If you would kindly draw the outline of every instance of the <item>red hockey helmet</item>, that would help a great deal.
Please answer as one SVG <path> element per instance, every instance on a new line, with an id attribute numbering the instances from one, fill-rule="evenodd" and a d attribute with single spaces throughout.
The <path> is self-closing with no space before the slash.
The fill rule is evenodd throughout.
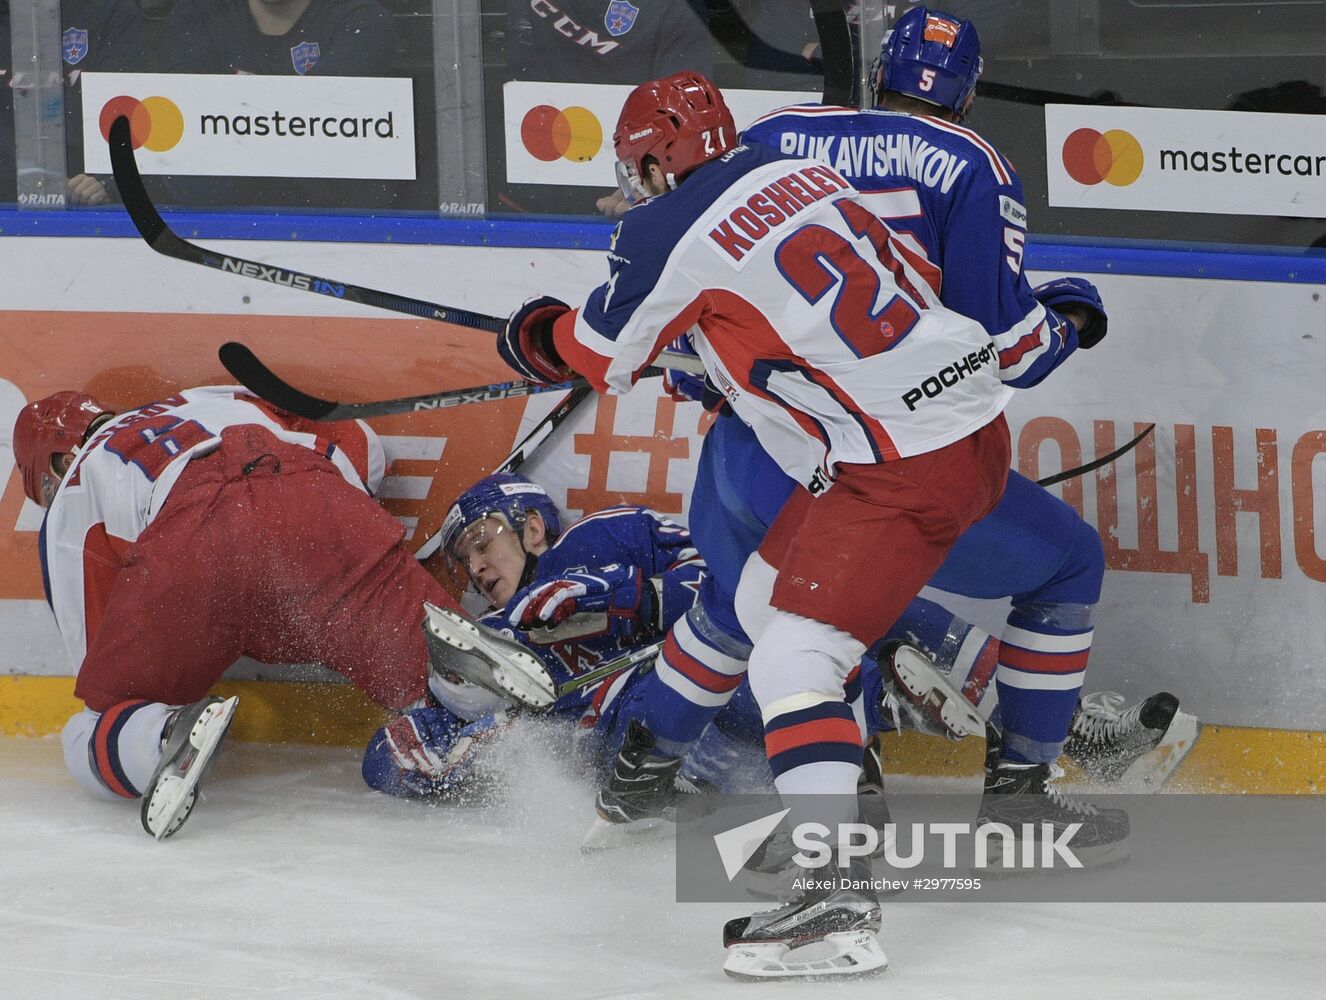
<path id="1" fill-rule="evenodd" d="M 737 136 L 733 118 L 718 88 L 701 74 L 685 71 L 637 86 L 626 99 L 613 138 L 618 165 L 618 180 L 627 199 L 633 202 L 648 195 L 639 181 L 645 174 L 644 158 L 654 157 L 672 187 L 690 171 L 736 146 Z"/>
<path id="2" fill-rule="evenodd" d="M 13 432 L 13 450 L 15 462 L 21 472 L 25 494 L 36 503 L 43 503 L 42 486 L 48 480 L 59 481 L 52 469 L 52 459 L 56 454 L 76 452 L 82 444 L 89 429 L 100 417 L 113 415 L 113 411 L 88 394 L 70 391 L 61 391 L 29 404 L 18 413 Z"/>

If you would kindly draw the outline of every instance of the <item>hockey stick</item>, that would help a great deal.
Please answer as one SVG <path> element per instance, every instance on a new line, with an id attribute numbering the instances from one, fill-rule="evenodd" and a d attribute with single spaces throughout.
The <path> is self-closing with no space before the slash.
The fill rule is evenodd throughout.
<path id="1" fill-rule="evenodd" d="M 217 353 L 227 371 L 258 397 L 286 411 L 311 420 L 335 420 L 358 419 L 400 413 L 444 409 L 471 403 L 497 401 L 589 386 L 583 379 L 545 385 L 523 382 L 499 383 L 377 402 L 357 403 L 340 403 L 309 395 L 283 381 L 269 369 L 244 345 L 233 341 L 222 345 Z"/>
<path id="2" fill-rule="evenodd" d="M 442 409 L 469 403 L 496 401 L 585 386 L 590 384 L 582 378 L 546 385 L 523 382 L 509 382 L 371 402 L 347 403 L 323 399 L 304 392 L 284 381 L 269 368 L 246 346 L 237 342 L 226 342 L 219 348 L 218 355 L 224 367 L 238 381 L 257 396 L 288 412 L 313 420 L 338 420 Z M 703 364 L 697 356 L 664 351 L 659 358 L 682 371 L 703 370 Z M 641 377 L 662 374 L 661 368 L 645 368 Z"/>
<path id="3" fill-rule="evenodd" d="M 505 329 L 505 319 L 290 270 L 205 249 L 178 236 L 160 216 L 144 186 L 134 158 L 128 117 L 120 116 L 111 125 L 109 142 L 113 173 L 123 203 L 136 229 L 152 249 L 166 256 L 286 287 L 399 313 L 496 333 Z M 256 395 L 295 414 L 312 419 L 340 419 L 351 416 L 371 416 L 458 405 L 454 402 L 429 403 L 434 399 L 440 400 L 447 394 L 399 399 L 377 404 L 337 404 L 306 395 L 279 379 L 245 348 L 247 359 L 234 358 L 256 383 L 273 387 L 295 405 L 286 406 L 257 389 L 221 358 L 229 371 Z M 702 375 L 703 363 L 694 355 L 663 351 L 657 357 L 674 369 Z M 377 409 L 333 417 L 300 410 L 299 405 L 330 412 L 337 405 L 373 406 Z M 499 395 L 482 397 L 494 399 L 529 394 L 512 390 Z M 662 374 L 661 368 L 650 367 L 641 372 L 641 376 Z M 497 391 L 510 383 L 481 388 Z M 475 397 L 457 402 L 479 401 Z"/>
<path id="4" fill-rule="evenodd" d="M 556 407 L 535 426 L 507 457 L 489 474 L 511 473 L 519 469 L 568 416 L 593 392 L 589 385 L 578 385 L 569 392 Z M 415 555 L 417 560 L 424 562 L 441 548 L 441 530 L 430 535 L 417 549 Z"/>
<path id="5" fill-rule="evenodd" d="M 603 665 L 569 680 L 558 686 L 556 696 L 559 699 L 567 694 L 583 688 L 605 677 L 653 657 L 661 650 L 664 641 L 660 640 L 614 659 Z"/>
<path id="6" fill-rule="evenodd" d="M 118 190 L 127 212 L 142 237 L 154 251 L 169 257 L 290 288 L 418 317 L 496 333 L 506 327 L 504 319 L 368 288 L 208 250 L 181 238 L 166 223 L 153 204 L 144 186 L 134 158 L 128 118 L 121 116 L 111 124 L 109 144 L 112 168 Z"/>
<path id="7" fill-rule="evenodd" d="M 1147 427 L 1128 442 L 1103 456 L 1083 465 L 1037 480 L 1037 485 L 1045 487 L 1083 475 L 1115 461 L 1133 449 L 1154 430 L 1154 423 Z"/>

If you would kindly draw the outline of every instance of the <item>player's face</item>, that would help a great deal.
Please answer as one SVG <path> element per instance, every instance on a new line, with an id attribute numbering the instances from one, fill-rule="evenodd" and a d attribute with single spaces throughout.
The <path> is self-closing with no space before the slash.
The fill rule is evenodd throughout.
<path id="1" fill-rule="evenodd" d="M 465 569 L 477 591 L 494 607 L 503 607 L 517 591 L 526 564 L 526 553 L 519 536 L 500 515 L 489 515 L 466 528 L 453 547 L 455 558 Z"/>
<path id="2" fill-rule="evenodd" d="M 49 472 L 42 477 L 40 507 L 49 508 L 64 478 L 72 464 L 74 455 L 67 453 L 57 453 L 51 457 L 51 466 Z"/>

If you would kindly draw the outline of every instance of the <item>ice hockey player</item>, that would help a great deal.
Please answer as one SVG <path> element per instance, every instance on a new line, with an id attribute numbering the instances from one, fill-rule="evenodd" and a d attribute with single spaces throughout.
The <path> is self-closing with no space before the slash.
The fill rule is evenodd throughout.
<path id="1" fill-rule="evenodd" d="M 533 300 L 512 315 L 498 348 L 513 369 L 532 381 L 553 382 L 579 371 L 603 391 L 625 392 L 663 346 L 694 327 L 695 345 L 714 382 L 786 473 L 805 486 L 781 511 L 766 547 L 778 572 L 771 621 L 755 639 L 749 680 L 764 717 L 766 748 L 778 791 L 786 797 L 815 791 L 819 822 L 853 821 L 863 739 L 843 686 L 868 646 L 882 636 L 941 563 L 960 533 L 995 507 L 1008 474 L 1009 442 L 1002 411 L 1010 392 L 999 379 L 997 353 L 982 326 L 942 307 L 931 283 L 934 267 L 896 239 L 833 168 L 765 147 L 737 145 L 731 116 L 716 88 L 705 78 L 680 74 L 636 87 L 625 103 L 614 138 L 623 188 L 643 201 L 624 216 L 610 255 L 609 278 L 578 311 L 550 297 Z M 729 922 L 727 972 L 760 977 L 807 974 L 795 959 L 785 960 L 791 942 L 828 941 L 837 958 L 816 963 L 816 974 L 865 974 L 887 964 L 876 937 L 881 915 L 873 892 L 817 878 L 820 885 L 779 911 Z"/>
<path id="2" fill-rule="evenodd" d="M 636 506 L 615 507 L 589 514 L 562 530 L 560 512 L 542 486 L 516 474 L 493 474 L 482 479 L 457 497 L 439 531 L 447 563 L 459 583 L 471 585 L 491 608 L 479 621 L 520 639 L 544 660 L 558 685 L 569 684 L 641 649 L 648 653 L 678 640 L 670 629 L 693 602 L 704 571 L 686 528 L 652 510 Z M 430 679 L 430 704 L 407 712 L 374 735 L 364 756 L 363 775 L 370 787 L 402 797 L 462 795 L 484 765 L 482 749 L 501 735 L 513 720 L 507 701 L 436 673 Z M 586 768 L 609 771 L 630 720 L 641 714 L 637 699 L 650 656 L 645 656 L 559 697 L 548 713 L 574 725 L 576 757 Z M 696 770 L 680 775 L 681 761 L 668 762 L 667 787 L 691 788 Z M 723 654 L 701 651 L 713 668 L 724 669 Z M 718 751 L 708 746 L 698 752 L 706 759 Z M 701 768 L 701 776 L 718 780 L 721 776 Z"/>
<path id="3" fill-rule="evenodd" d="M 894 629 L 938 656 L 945 671 L 965 657 L 966 680 L 947 686 L 942 697 L 917 681 L 925 665 L 914 657 L 884 665 L 885 676 L 899 673 L 899 691 L 913 690 L 961 722 L 973 722 L 953 692 L 977 699 L 996 664 L 1006 738 L 991 773 L 986 812 L 1025 815 L 1029 808 L 1043 820 L 1079 822 L 1078 806 L 1062 800 L 1048 782 L 1074 716 L 1091 635 L 1091 611 L 1099 596 L 1104 567 L 1098 536 L 1071 508 L 1017 473 L 1013 473 L 996 510 L 964 534 L 931 585 L 979 599 L 1013 597 L 1013 614 L 994 656 L 986 657 L 981 639 L 934 602 L 914 600 Z M 949 261 L 962 278 L 941 287 L 941 300 L 967 311 L 996 333 L 1001 378 L 1014 387 L 1035 385 L 1073 352 L 1079 324 L 1098 343 L 1106 323 L 1094 288 L 1077 278 L 1046 286 L 1093 303 L 1069 302 L 1072 321 L 1037 300 L 1022 274 L 1021 259 L 1006 260 L 1007 247 L 1022 244 L 1022 235 L 1008 236 L 1009 192 L 1022 197 L 1011 167 L 971 132 L 938 124 L 933 130 L 967 158 L 964 183 L 950 192 L 933 191 L 920 201 L 912 191 L 906 221 L 925 237 L 918 245 L 936 253 L 951 242 L 964 247 L 965 259 Z M 705 440 L 690 512 L 691 527 L 716 583 L 692 614 L 734 637 L 728 610 L 742 568 L 794 487 L 744 421 L 720 416 Z M 956 107 L 967 107 L 979 69 L 979 47 L 972 26 L 914 9 L 905 15 L 883 50 L 896 84 L 910 75 Z M 702 691 L 664 656 L 652 685 L 662 690 L 646 701 L 645 725 L 668 752 L 681 753 L 720 705 L 714 693 Z M 1145 717 L 1155 728 L 1145 728 L 1137 712 L 1098 718 L 1090 708 L 1077 714 L 1074 751 L 1113 754 L 1123 740 L 1136 750 L 1159 741 L 1177 704 L 1172 696 L 1156 697 Z M 908 126 L 910 116 L 813 107 L 770 116 L 769 127 L 794 128 L 805 122 L 832 137 L 836 121 L 846 133 Z M 1092 817 L 1087 863 L 1110 864 L 1126 853 L 1126 816 L 1114 810 Z M 795 145 L 821 153 L 825 142 L 785 139 L 773 144 L 759 123 L 746 134 L 786 150 Z M 899 194 L 915 181 L 902 175 L 864 180 Z M 765 602 L 760 587 L 749 587 L 743 614 L 756 614 Z M 917 32 L 937 16 L 936 42 L 916 45 Z M 752 567 L 767 586 L 772 574 L 757 556 Z M 840 157 L 841 165 L 857 169 L 862 158 Z M 1144 727 L 1140 741 L 1123 736 Z M 711 601 L 714 589 L 727 600 Z"/>
<path id="4" fill-rule="evenodd" d="M 241 654 L 271 663 L 321 663 L 341 673 L 383 707 L 403 710 L 424 698 L 431 654 L 424 638 L 425 601 L 434 632 L 447 637 L 463 625 L 466 638 L 475 627 L 457 613 L 455 603 L 402 545 L 403 527 L 369 496 L 384 475 L 383 450 L 372 430 L 357 422 L 312 424 L 276 410 L 235 387 L 202 387 L 118 414 L 85 392 L 61 391 L 23 407 L 16 420 L 12 445 L 27 497 L 48 509 L 38 538 L 46 593 L 77 676 L 75 694 L 86 706 L 68 721 L 62 734 L 66 764 L 80 786 L 107 800 L 142 798 L 141 825 L 158 840 L 176 833 L 191 813 L 202 780 L 232 721 L 238 699 L 206 696 L 208 690 Z M 501 636 L 483 636 L 488 658 L 509 647 L 524 671 L 535 658 Z M 444 652 L 432 658 L 439 669 L 457 669 Z"/>

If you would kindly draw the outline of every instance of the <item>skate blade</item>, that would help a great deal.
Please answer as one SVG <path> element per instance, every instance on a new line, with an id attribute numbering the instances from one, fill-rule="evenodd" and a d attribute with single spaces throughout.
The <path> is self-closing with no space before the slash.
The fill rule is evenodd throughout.
<path id="1" fill-rule="evenodd" d="M 651 817 L 627 823 L 612 823 L 596 816 L 594 822 L 584 836 L 581 843 L 581 853 L 589 854 L 607 850 L 614 850 L 671 838 L 675 835 L 676 823 L 661 817 Z"/>
<path id="2" fill-rule="evenodd" d="M 924 654 L 905 643 L 895 651 L 892 660 L 892 671 L 895 678 L 916 706 L 934 717 L 936 721 L 951 738 L 960 739 L 972 735 L 982 735 L 985 731 L 985 721 L 971 704 L 954 689 Z"/>
<path id="3" fill-rule="evenodd" d="M 196 802 L 198 787 L 212 765 L 217 750 L 228 732 L 238 701 L 237 695 L 210 706 L 195 721 L 189 735 L 189 743 L 194 749 L 191 762 L 183 774 L 164 777 L 155 784 L 144 803 L 140 818 L 145 830 L 159 841 L 173 835 L 183 826 Z"/>
<path id="4" fill-rule="evenodd" d="M 1118 780 L 1118 784 L 1151 792 L 1160 791 L 1192 750 L 1201 732 L 1201 724 L 1195 716 L 1179 711 L 1175 715 L 1161 740 L 1156 747 L 1142 755 L 1125 769 Z"/>
<path id="5" fill-rule="evenodd" d="M 487 677 L 468 669 L 462 659 L 448 667 L 471 683 L 491 690 L 493 684 L 519 703 L 535 709 L 549 708 L 556 701 L 556 688 L 545 664 L 533 654 L 522 649 L 513 640 L 510 647 L 491 641 L 476 624 L 456 613 L 424 602 L 428 634 L 440 643 L 485 661 L 488 666 Z"/>
<path id="6" fill-rule="evenodd" d="M 878 975 L 887 968 L 888 961 L 875 933 L 867 929 L 826 935 L 824 940 L 794 948 L 782 942 L 736 943 L 730 946 L 722 969 L 729 977 L 743 981 L 791 980 L 820 981 L 847 978 L 862 978 Z"/>

